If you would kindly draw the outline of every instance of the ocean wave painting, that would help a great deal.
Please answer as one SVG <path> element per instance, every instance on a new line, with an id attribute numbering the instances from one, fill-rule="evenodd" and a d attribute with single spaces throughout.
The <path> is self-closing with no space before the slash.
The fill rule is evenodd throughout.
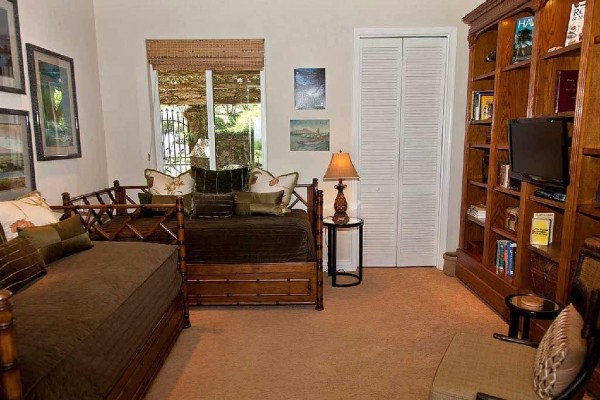
<path id="1" fill-rule="evenodd" d="M 290 120 L 290 151 L 329 151 L 330 147 L 330 120 Z"/>
<path id="2" fill-rule="evenodd" d="M 326 96 L 325 73 L 325 68 L 296 68 L 294 71 L 294 82 L 295 104 L 296 109 L 301 110 L 306 110 L 325 109 Z"/>

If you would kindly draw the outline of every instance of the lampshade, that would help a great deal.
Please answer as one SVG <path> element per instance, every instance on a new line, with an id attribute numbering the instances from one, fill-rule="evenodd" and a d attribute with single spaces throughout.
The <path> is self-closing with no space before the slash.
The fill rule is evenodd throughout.
<path id="1" fill-rule="evenodd" d="M 359 179 L 359 176 L 354 166 L 350 157 L 349 153 L 342 153 L 340 149 L 340 152 L 332 154 L 332 157 L 325 175 L 324 176 L 324 180 L 352 179 Z"/>

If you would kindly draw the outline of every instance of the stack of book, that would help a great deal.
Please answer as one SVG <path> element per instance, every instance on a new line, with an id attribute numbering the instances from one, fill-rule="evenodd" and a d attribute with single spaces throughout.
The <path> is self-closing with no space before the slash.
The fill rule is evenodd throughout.
<path id="1" fill-rule="evenodd" d="M 466 214 L 477 219 L 485 221 L 486 217 L 486 205 L 484 204 L 478 204 L 476 205 L 471 205 L 468 209 Z"/>
<path id="2" fill-rule="evenodd" d="M 505 162 L 500 162 L 498 168 L 498 184 L 500 187 L 507 188 L 507 190 L 510 186 L 510 167 L 509 163 Z"/>
<path id="3" fill-rule="evenodd" d="M 514 274 L 517 243 L 509 240 L 498 240 L 497 242 L 496 273 L 505 272 L 506 276 L 513 276 Z"/>
<path id="4" fill-rule="evenodd" d="M 533 215 L 531 228 L 530 241 L 531 245 L 548 245 L 553 242 L 553 237 L 554 213 L 534 213 Z"/>

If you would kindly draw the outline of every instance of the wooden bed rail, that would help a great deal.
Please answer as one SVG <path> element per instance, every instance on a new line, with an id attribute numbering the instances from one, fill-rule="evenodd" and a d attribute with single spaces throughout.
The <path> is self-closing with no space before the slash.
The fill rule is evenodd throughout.
<path id="1" fill-rule="evenodd" d="M 14 321 L 12 303 L 12 294 L 9 290 L 3 289 L 0 292 L 0 398 L 4 400 L 19 400 L 22 396 L 21 380 L 17 360 L 16 335 L 14 327 Z"/>

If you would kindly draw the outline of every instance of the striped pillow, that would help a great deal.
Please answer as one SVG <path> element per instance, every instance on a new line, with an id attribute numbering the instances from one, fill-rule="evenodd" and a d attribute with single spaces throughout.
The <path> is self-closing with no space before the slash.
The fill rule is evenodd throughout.
<path id="1" fill-rule="evenodd" d="M 214 194 L 194 192 L 193 195 L 193 209 L 191 217 L 193 218 L 212 217 L 232 217 L 234 209 L 235 194 L 234 192 L 221 194 Z"/>
<path id="2" fill-rule="evenodd" d="M 41 256 L 27 239 L 18 237 L 10 241 L 0 245 L 0 288 L 7 289 L 14 293 L 30 282 L 45 274 L 46 274 L 45 263 Z"/>

